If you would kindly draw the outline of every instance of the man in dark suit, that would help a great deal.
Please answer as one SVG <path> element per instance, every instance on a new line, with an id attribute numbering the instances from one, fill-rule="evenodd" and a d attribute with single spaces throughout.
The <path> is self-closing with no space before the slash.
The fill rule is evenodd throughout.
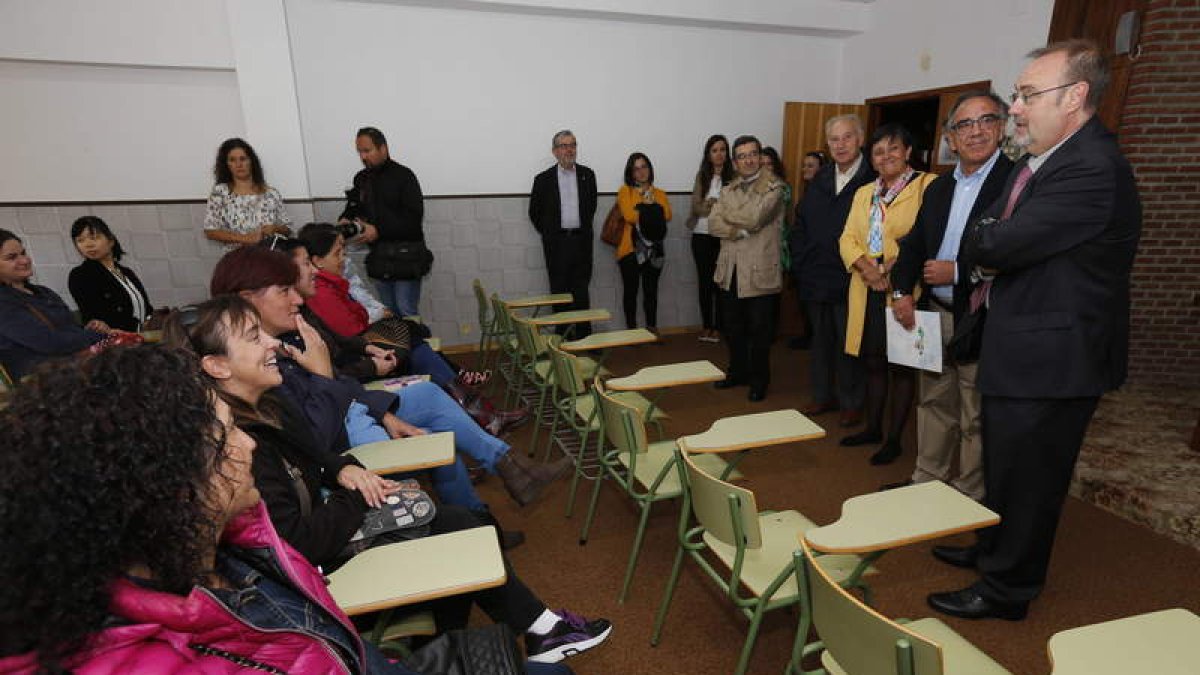
<path id="1" fill-rule="evenodd" d="M 831 117 L 825 124 L 826 139 L 833 162 L 820 169 L 806 188 L 803 200 L 796 206 L 796 218 L 789 242 L 798 297 L 804 303 L 812 329 L 810 348 L 811 402 L 801 411 L 808 416 L 842 409 L 842 427 L 859 424 L 865 392 L 864 377 L 859 359 L 845 353 L 849 275 L 839 253 L 839 241 L 857 189 L 874 180 L 876 173 L 862 151 L 864 133 L 861 121 L 855 114 Z"/>
<path id="2" fill-rule="evenodd" d="M 558 163 L 536 176 L 532 188 L 529 207 L 529 217 L 542 239 L 551 293 L 572 293 L 574 301 L 562 310 L 588 309 L 590 304 L 589 287 L 592 271 L 593 229 L 592 224 L 597 202 L 596 176 L 588 167 L 576 164 L 577 140 L 571 131 L 564 130 L 554 134 L 551 149 Z M 584 337 L 591 333 L 590 323 L 576 324 L 575 336 Z M 559 326 L 559 332 L 564 332 L 567 326 Z"/>
<path id="3" fill-rule="evenodd" d="M 986 91 L 968 91 L 958 96 L 945 123 L 944 134 L 959 159 L 954 170 L 939 177 L 928 186 L 912 230 L 900 242 L 900 252 L 892 271 L 892 309 L 898 322 L 911 330 L 915 324 L 913 291 L 918 281 L 925 287 L 916 308 L 939 313 L 944 354 L 942 373 L 919 371 L 920 394 L 917 413 L 918 443 L 916 466 L 911 479 L 888 487 L 941 479 L 977 501 L 983 499 L 983 478 L 980 430 L 980 396 L 976 388 L 977 365 L 973 358 L 952 358 L 948 346 L 958 319 L 965 315 L 972 287 L 970 269 L 960 264 L 959 251 L 964 228 L 999 197 L 1013 164 L 1000 150 L 1008 107 L 996 94 Z M 953 473 L 956 457 L 958 465 L 957 475 Z"/>
<path id="4" fill-rule="evenodd" d="M 1028 151 L 1015 168 L 1003 195 L 967 233 L 962 256 L 992 277 L 971 295 L 972 309 L 987 304 L 977 384 L 981 392 L 986 505 L 1001 516 L 1000 524 L 981 533 L 978 547 L 955 550 L 960 556 L 942 559 L 964 565 L 974 563 L 982 579 L 963 590 L 929 595 L 928 601 L 936 610 L 959 617 L 1021 619 L 1044 585 L 1058 521 L 1082 441 L 1100 396 L 1125 381 L 1128 348 L 1130 272 L 1141 229 L 1141 208 L 1131 168 L 1095 113 L 1108 79 L 1108 67 L 1095 43 L 1074 39 L 1033 51 L 1032 60 L 1017 80 L 1011 111 L 1015 124 L 1014 140 Z"/>

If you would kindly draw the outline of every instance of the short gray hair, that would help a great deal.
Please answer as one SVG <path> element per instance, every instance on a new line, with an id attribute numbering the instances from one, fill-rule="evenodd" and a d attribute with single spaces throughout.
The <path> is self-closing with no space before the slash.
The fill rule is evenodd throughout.
<path id="1" fill-rule="evenodd" d="M 978 98 L 985 98 L 990 100 L 995 103 L 1000 111 L 1001 116 L 1007 117 L 1009 107 L 1006 101 L 994 92 L 987 90 L 978 89 L 965 91 L 959 94 L 952 106 L 944 123 L 944 128 L 948 131 L 950 130 L 954 117 L 961 106 L 970 100 Z"/>
<path id="2" fill-rule="evenodd" d="M 1067 60 L 1065 72 L 1066 79 L 1071 82 L 1086 82 L 1089 87 L 1085 103 L 1086 108 L 1093 111 L 1097 110 L 1110 80 L 1110 73 L 1107 60 L 1099 47 L 1094 41 L 1085 39 L 1072 39 L 1053 43 L 1029 52 L 1028 57 L 1034 59 L 1057 53 L 1064 53 Z"/>
<path id="3" fill-rule="evenodd" d="M 569 136 L 574 137 L 574 133 L 569 129 L 564 129 L 554 134 L 552 141 L 552 149 L 556 148 L 562 138 Z"/>
<path id="4" fill-rule="evenodd" d="M 824 129 L 826 135 L 829 135 L 833 126 L 840 122 L 847 122 L 852 124 L 857 131 L 860 137 L 865 137 L 865 130 L 861 118 L 856 114 L 844 114 L 833 116 L 826 120 Z"/>

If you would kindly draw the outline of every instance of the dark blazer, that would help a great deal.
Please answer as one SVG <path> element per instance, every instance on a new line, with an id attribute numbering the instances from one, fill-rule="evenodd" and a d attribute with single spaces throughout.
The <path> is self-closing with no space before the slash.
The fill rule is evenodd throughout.
<path id="1" fill-rule="evenodd" d="M 820 169 L 806 188 L 803 200 L 796 206 L 796 218 L 789 237 L 792 271 L 796 282 L 799 300 L 846 303 L 850 275 L 840 256 L 839 241 L 857 189 L 875 179 L 876 175 L 869 158 L 864 155 L 858 171 L 840 193 L 835 193 L 836 164 L 828 164 Z"/>
<path id="2" fill-rule="evenodd" d="M 1132 170 L 1117 145 L 1115 136 L 1094 116 L 1047 159 L 1031 178 L 1007 220 L 988 221 L 1002 215 L 1010 187 L 1026 157 L 1014 169 L 1002 197 L 967 231 L 962 251 L 968 262 L 998 270 L 990 292 L 981 352 L 978 388 L 983 395 L 1022 398 L 1058 398 L 1095 397 L 1124 383 L 1128 361 L 1130 273 L 1141 230 L 1141 207 Z"/>
<path id="3" fill-rule="evenodd" d="M 362 522 L 368 507 L 360 492 L 343 489 L 336 483 L 337 474 L 344 466 L 358 463 L 348 456 L 325 453 L 318 449 L 307 422 L 298 410 L 281 398 L 274 398 L 282 413 L 279 427 L 263 423 L 246 424 L 242 428 L 258 443 L 252 461 L 252 475 L 275 528 L 283 538 L 314 565 L 327 565 L 336 560 Z M 303 498 L 288 467 L 298 473 L 305 486 L 308 498 L 308 515 L 304 513 Z M 328 499 L 321 499 L 321 487 L 332 490 Z"/>
<path id="4" fill-rule="evenodd" d="M 535 228 L 543 236 L 561 231 L 561 208 L 557 175 L 557 164 L 535 176 L 530 198 L 529 209 L 529 217 Z M 579 203 L 579 217 L 582 230 L 590 233 L 597 204 L 597 190 L 594 172 L 585 166 L 576 163 L 576 175 Z"/>
<path id="5" fill-rule="evenodd" d="M 68 281 L 69 290 L 79 309 L 83 324 L 98 319 L 117 329 L 133 332 L 138 330 L 140 322 L 147 318 L 133 316 L 133 303 L 124 287 L 100 262 L 88 259 L 71 270 Z M 118 263 L 117 268 L 130 280 L 141 295 L 148 316 L 153 310 L 143 284 L 132 270 Z"/>
<path id="6" fill-rule="evenodd" d="M 26 284 L 33 293 L 27 294 L 6 284 L 0 284 L 0 362 L 14 379 L 19 380 L 38 364 L 54 357 L 70 356 L 104 339 L 104 334 L 82 328 L 76 323 L 70 310 L 60 297 L 50 288 L 33 284 Z"/>
<path id="7" fill-rule="evenodd" d="M 347 192 L 347 205 L 339 217 L 349 219 L 360 218 L 376 226 L 379 234 L 379 241 L 411 242 L 424 241 L 423 224 L 423 193 L 414 171 L 388 158 L 380 167 L 362 169 L 353 178 L 353 189 Z"/>
<path id="8" fill-rule="evenodd" d="M 945 235 L 957 182 L 952 171 L 940 176 L 927 187 L 913 229 L 899 242 L 900 252 L 890 277 L 894 289 L 911 294 L 922 278 L 924 263 L 936 257 Z M 967 218 L 968 224 L 992 205 L 1004 190 L 1010 172 L 1014 163 L 1001 152 L 981 186 Z M 972 287 L 971 271 L 957 256 L 957 282 L 954 287 L 953 315 L 957 321 L 969 306 L 969 298 Z M 930 292 L 925 292 L 917 303 L 920 309 L 930 309 Z"/>

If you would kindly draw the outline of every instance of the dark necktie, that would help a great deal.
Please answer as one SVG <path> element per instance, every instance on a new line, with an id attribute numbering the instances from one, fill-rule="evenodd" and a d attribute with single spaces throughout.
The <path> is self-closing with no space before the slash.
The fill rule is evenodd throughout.
<path id="1" fill-rule="evenodd" d="M 1033 172 L 1026 161 L 1020 168 L 1010 191 L 1001 220 L 1005 220 L 1010 217 L 1017 201 L 1032 176 Z M 973 290 L 970 299 L 970 313 L 978 312 L 979 307 L 986 302 L 992 283 L 992 279 L 988 278 Z"/>

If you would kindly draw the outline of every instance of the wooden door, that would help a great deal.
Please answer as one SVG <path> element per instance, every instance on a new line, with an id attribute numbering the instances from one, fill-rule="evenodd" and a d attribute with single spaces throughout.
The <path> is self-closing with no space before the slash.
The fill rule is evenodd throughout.
<path id="1" fill-rule="evenodd" d="M 1115 38 L 1119 20 L 1125 12 L 1136 11 L 1139 17 L 1145 17 L 1146 0 L 1056 0 L 1047 41 L 1052 42 L 1075 38 L 1088 38 L 1096 41 L 1109 61 L 1111 69 L 1111 81 L 1097 112 L 1107 128 L 1114 130 L 1119 129 L 1121 116 L 1127 92 L 1132 63 L 1138 52 L 1135 47 L 1130 54 L 1114 55 Z"/>
<path id="2" fill-rule="evenodd" d="M 825 121 L 831 117 L 843 114 L 858 114 L 866 125 L 866 106 L 859 104 L 848 104 L 797 102 L 786 102 L 784 112 L 782 160 L 786 168 L 786 180 L 792 187 L 794 198 L 797 203 L 802 195 L 800 185 L 800 169 L 803 156 L 808 152 L 817 151 L 827 152 L 824 128 Z"/>
<path id="3" fill-rule="evenodd" d="M 948 116 L 952 105 L 959 95 L 967 91 L 991 91 L 991 80 L 985 80 L 958 84 L 950 86 L 891 95 L 868 99 L 866 103 L 869 110 L 868 133 L 874 130 L 885 118 L 886 109 L 891 106 L 923 101 L 936 102 L 936 112 L 935 119 L 926 121 L 926 126 L 933 130 L 927 146 L 918 137 L 918 144 L 923 146 L 921 150 L 928 150 L 929 154 L 925 162 L 928 170 L 934 173 L 942 173 L 951 169 L 958 159 L 950 152 L 948 143 L 944 137 L 944 122 Z M 909 125 L 914 135 L 918 135 L 914 125 Z M 931 105 L 927 107 L 931 111 L 935 106 Z"/>

